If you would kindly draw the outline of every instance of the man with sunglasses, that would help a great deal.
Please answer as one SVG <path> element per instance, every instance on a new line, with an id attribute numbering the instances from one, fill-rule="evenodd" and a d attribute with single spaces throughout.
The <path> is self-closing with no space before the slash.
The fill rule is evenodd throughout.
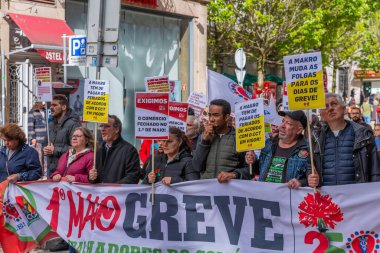
<path id="1" fill-rule="evenodd" d="M 308 183 L 310 187 L 329 185 L 339 185 L 379 181 L 380 177 L 380 170 L 373 133 L 366 127 L 351 121 L 345 120 L 344 116 L 346 108 L 343 99 L 339 94 L 327 93 L 325 97 L 326 108 L 321 111 L 321 118 L 327 124 L 321 130 L 320 136 L 313 141 L 314 162 L 317 173 L 312 174 L 309 167 Z"/>
<path id="2" fill-rule="evenodd" d="M 89 181 L 92 183 L 108 183 L 131 184 L 136 184 L 139 182 L 140 168 L 140 161 L 138 153 L 135 147 L 121 137 L 122 124 L 119 118 L 114 115 L 109 115 L 108 119 L 108 123 L 101 124 L 101 134 L 103 142 L 102 147 L 97 151 L 96 158 L 96 168 L 89 171 Z"/>

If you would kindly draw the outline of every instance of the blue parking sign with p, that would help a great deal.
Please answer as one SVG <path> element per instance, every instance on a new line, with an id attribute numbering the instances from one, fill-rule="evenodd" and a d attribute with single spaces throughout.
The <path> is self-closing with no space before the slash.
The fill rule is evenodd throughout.
<path id="1" fill-rule="evenodd" d="M 81 37 L 77 36 L 75 37 L 71 37 L 70 40 L 70 56 L 85 56 L 86 54 L 86 38 L 85 36 Z"/>

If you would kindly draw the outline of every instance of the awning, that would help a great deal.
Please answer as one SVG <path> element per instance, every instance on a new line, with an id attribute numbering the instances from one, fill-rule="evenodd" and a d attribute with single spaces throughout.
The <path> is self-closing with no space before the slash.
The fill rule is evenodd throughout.
<path id="1" fill-rule="evenodd" d="M 36 49 L 38 53 L 46 59 L 51 62 L 59 62 L 63 63 L 63 54 L 62 56 L 63 42 L 62 35 L 64 34 L 68 36 L 75 35 L 74 33 L 64 20 L 40 17 L 20 14 L 12 13 L 7 13 L 16 24 L 23 32 L 30 41 L 32 45 L 30 48 Z"/>

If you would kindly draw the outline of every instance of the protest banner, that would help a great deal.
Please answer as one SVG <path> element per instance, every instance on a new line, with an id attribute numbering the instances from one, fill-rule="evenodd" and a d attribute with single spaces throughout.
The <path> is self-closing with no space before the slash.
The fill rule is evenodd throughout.
<path id="1" fill-rule="evenodd" d="M 252 252 L 259 253 L 282 252 L 308 252 L 312 253 L 329 252 L 341 253 L 346 252 L 378 252 L 380 247 L 378 210 L 380 183 L 353 184 L 349 185 L 322 187 L 319 193 L 313 193 L 311 188 L 288 189 L 285 185 L 241 180 L 233 180 L 227 184 L 221 184 L 214 179 L 187 182 L 166 186 L 159 183 L 156 188 L 156 204 L 151 206 L 150 185 L 99 185 L 95 187 L 91 185 L 41 181 L 9 185 L 4 196 L 5 225 L 19 235 L 30 235 L 30 238 L 37 238 L 46 230 L 53 229 L 80 252 L 124 252 L 211 253 Z"/>
<path id="2" fill-rule="evenodd" d="M 203 112 L 207 105 L 207 98 L 203 93 L 199 92 L 192 92 L 189 97 L 187 103 L 188 101 L 189 107 L 191 107 L 194 111 L 194 115 L 197 119 L 198 118 L 203 114 Z"/>
<path id="3" fill-rule="evenodd" d="M 85 79 L 84 88 L 84 104 L 83 117 L 84 121 L 103 123 L 108 123 L 109 94 L 109 80 L 95 80 Z"/>
<path id="4" fill-rule="evenodd" d="M 236 148 L 237 152 L 241 152 L 255 149 L 259 149 L 263 148 L 265 144 L 264 109 L 263 104 L 264 100 L 263 98 L 259 98 L 236 104 L 235 106 L 236 126 Z"/>
<path id="5" fill-rule="evenodd" d="M 286 56 L 284 58 L 284 63 L 286 79 L 286 86 L 290 110 L 316 109 L 325 107 L 325 101 L 323 79 L 322 61 L 320 52 L 314 52 L 314 53 Z"/>
<path id="6" fill-rule="evenodd" d="M 44 82 L 38 81 L 37 88 L 37 101 L 44 102 L 51 102 L 52 100 L 52 83 L 48 82 Z"/>
<path id="7" fill-rule="evenodd" d="M 169 131 L 169 93 L 157 92 L 152 93 L 146 92 L 135 92 L 135 133 L 136 139 L 164 140 L 168 139 Z"/>
<path id="8" fill-rule="evenodd" d="M 155 77 L 148 77 L 144 78 L 144 80 L 146 92 L 170 92 L 169 83 L 169 77 L 167 76 L 157 76 Z"/>
<path id="9" fill-rule="evenodd" d="M 186 133 L 186 124 L 188 112 L 188 103 L 176 102 L 169 101 L 169 117 L 170 115 L 169 123 L 169 127 L 174 127 L 178 128 L 184 132 Z"/>

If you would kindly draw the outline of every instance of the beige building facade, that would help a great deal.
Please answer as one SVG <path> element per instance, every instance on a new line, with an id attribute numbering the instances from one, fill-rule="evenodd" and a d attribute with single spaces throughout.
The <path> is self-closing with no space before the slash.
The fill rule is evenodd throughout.
<path id="1" fill-rule="evenodd" d="M 144 91 L 144 77 L 167 75 L 172 82 L 176 101 L 186 101 L 189 94 L 193 91 L 199 91 L 206 92 L 207 34 L 207 4 L 210 0 L 121 0 L 122 4 L 120 15 L 118 50 L 118 66 L 114 68 L 101 68 L 101 79 L 110 80 L 110 114 L 115 114 L 121 118 L 124 126 L 123 134 L 129 141 L 134 142 L 134 93 L 140 91 Z M 83 86 L 85 78 L 96 79 L 95 67 L 67 67 L 66 77 L 71 89 L 61 89 L 64 78 L 62 63 L 53 61 L 37 50 L 38 46 L 31 36 L 27 36 L 19 25 L 14 14 L 20 14 L 34 17 L 58 19 L 69 26 L 73 34 L 80 35 L 87 35 L 88 0 L 50 0 L 32 1 L 10 0 L 1 2 L 2 19 L 0 24 L 1 34 L 1 49 L 5 51 L 6 71 L 6 98 L 7 108 L 14 108 L 6 110 L 7 122 L 17 123 L 27 129 L 27 113 L 36 97 L 35 76 L 35 67 L 51 67 L 51 81 L 55 83 L 55 92 L 64 93 L 69 96 L 72 108 L 77 98 L 83 99 Z M 45 50 L 58 50 L 61 45 L 46 46 Z M 44 33 L 44 28 L 35 33 Z M 55 55 L 59 58 L 64 56 Z"/>

